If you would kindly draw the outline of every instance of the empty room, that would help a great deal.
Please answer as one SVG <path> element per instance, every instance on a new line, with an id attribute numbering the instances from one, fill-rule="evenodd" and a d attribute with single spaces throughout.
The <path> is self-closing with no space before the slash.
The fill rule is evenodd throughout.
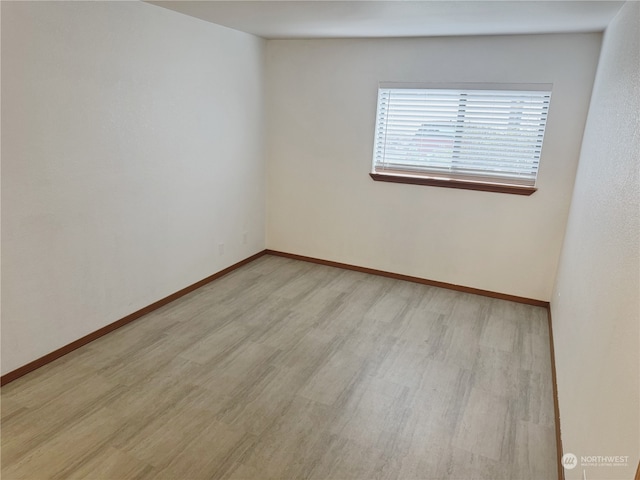
<path id="1" fill-rule="evenodd" d="M 640 1 L 7 1 L 1 1 L 1 474 L 3 479 L 157 479 L 640 480 Z"/>

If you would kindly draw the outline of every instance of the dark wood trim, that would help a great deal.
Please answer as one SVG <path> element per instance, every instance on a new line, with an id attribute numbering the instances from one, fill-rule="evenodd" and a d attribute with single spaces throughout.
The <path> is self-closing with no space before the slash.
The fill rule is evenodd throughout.
<path id="1" fill-rule="evenodd" d="M 548 308 L 550 302 L 485 290 L 416 277 L 347 264 L 326 260 L 294 254 L 266 249 L 266 253 L 272 255 L 324 265 L 339 268 L 406 281 L 458 291 L 520 303 Z"/>
<path id="2" fill-rule="evenodd" d="M 0 385 L 4 385 L 65 355 L 123 326 L 181 297 L 209 283 L 266 254 L 266 249 L 220 271 L 155 302 L 114 322 L 103 327 L 52 352 L 10 372 L 0 377 Z"/>
<path id="3" fill-rule="evenodd" d="M 639 460 L 638 465 L 634 479 L 635 480 L 640 480 L 640 462 Z"/>
<path id="4" fill-rule="evenodd" d="M 559 407 L 557 382 L 554 344 L 553 335 L 551 310 L 550 306 L 547 307 L 548 319 L 548 324 L 550 348 L 550 352 L 553 394 L 555 423 L 556 444 L 557 450 L 557 458 L 558 480 L 565 480 L 564 470 L 562 463 L 563 450 L 561 438 Z"/>
<path id="5" fill-rule="evenodd" d="M 530 196 L 538 189 L 534 187 L 517 186 L 477 182 L 449 179 L 443 179 L 415 176 L 392 175 L 376 173 L 370 173 L 371 178 L 375 181 L 417 185 L 441 187 L 500 193 Z"/>

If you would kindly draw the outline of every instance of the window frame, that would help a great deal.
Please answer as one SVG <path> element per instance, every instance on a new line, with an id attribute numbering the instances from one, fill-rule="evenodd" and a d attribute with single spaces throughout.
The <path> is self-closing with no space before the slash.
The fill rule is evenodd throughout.
<path id="1" fill-rule="evenodd" d="M 542 156 L 542 150 L 548 118 L 553 84 L 473 83 L 412 83 L 382 82 L 378 85 L 376 105 L 376 121 L 374 133 L 373 152 L 373 158 L 370 176 L 374 181 L 431 186 L 522 195 L 528 196 L 537 191 L 537 170 L 533 185 L 520 185 L 515 182 L 510 183 L 508 178 L 502 183 L 495 178 L 491 179 L 485 178 L 474 179 L 464 175 L 448 175 L 427 170 L 412 172 L 411 170 L 393 169 L 392 166 L 382 169 L 376 169 L 378 165 L 376 161 L 377 154 L 379 121 L 381 117 L 380 106 L 380 98 L 381 90 L 386 89 L 463 90 L 475 90 L 533 92 L 548 92 L 548 100 L 546 104 L 545 123 L 542 130 L 538 160 L 539 166 Z M 454 145 L 454 151 L 457 140 L 453 139 Z M 453 162 L 453 152 L 451 158 Z"/>

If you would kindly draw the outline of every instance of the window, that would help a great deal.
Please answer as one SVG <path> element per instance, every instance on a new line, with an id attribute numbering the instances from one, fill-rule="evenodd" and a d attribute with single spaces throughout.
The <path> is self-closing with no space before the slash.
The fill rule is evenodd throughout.
<path id="1" fill-rule="evenodd" d="M 372 179 L 377 180 L 476 189 L 528 195 L 534 192 L 551 94 L 549 85 L 501 85 L 499 90 L 487 88 L 483 85 L 472 88 L 415 88 L 379 87 L 373 159 Z"/>

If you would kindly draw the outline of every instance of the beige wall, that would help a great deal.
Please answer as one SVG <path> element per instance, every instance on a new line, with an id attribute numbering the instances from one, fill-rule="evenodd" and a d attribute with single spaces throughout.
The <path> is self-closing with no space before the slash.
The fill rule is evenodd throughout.
<path id="1" fill-rule="evenodd" d="M 263 70 L 264 40 L 140 2 L 2 2 L 2 373 L 8 372 L 242 259 L 264 249 Z M 218 243 L 225 243 L 224 255 L 220 255 Z"/>
<path id="2" fill-rule="evenodd" d="M 601 34 L 544 35 L 413 39 L 311 40 L 275 40 L 267 43 L 268 180 L 267 185 L 267 248 L 520 296 L 550 300 L 567 217 L 581 140 L 601 42 Z M 377 87 L 379 81 L 420 82 L 496 82 L 553 83 L 553 93 L 537 191 L 532 197 L 375 182 L 370 179 Z"/>
<path id="3" fill-rule="evenodd" d="M 565 240 L 552 303 L 561 426 L 564 451 L 580 456 L 603 455 L 629 455 L 629 468 L 624 468 L 586 467 L 586 479 L 632 479 L 638 463 L 640 444 L 639 386 L 640 316 L 640 176 L 640 37 L 638 27 L 640 20 L 640 3 L 628 2 L 606 30 L 585 133 Z M 568 479 L 583 479 L 582 467 L 566 471 Z"/>

